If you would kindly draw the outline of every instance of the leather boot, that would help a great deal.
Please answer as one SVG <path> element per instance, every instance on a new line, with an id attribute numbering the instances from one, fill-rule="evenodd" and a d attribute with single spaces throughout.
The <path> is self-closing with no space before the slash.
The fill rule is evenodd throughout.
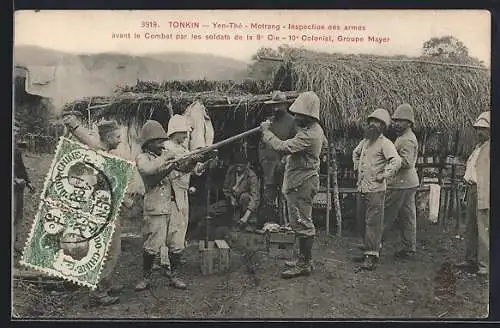
<path id="1" fill-rule="evenodd" d="M 296 266 L 283 272 L 282 273 L 282 278 L 287 279 L 302 276 L 309 276 L 312 271 L 312 251 L 313 237 L 304 237 L 299 239 L 300 244 L 301 254 L 303 258 L 303 262 L 298 262 Z"/>
<path id="2" fill-rule="evenodd" d="M 299 238 L 299 249 L 300 253 L 297 260 L 293 261 L 287 261 L 285 262 L 285 266 L 289 268 L 293 268 L 299 265 L 306 265 L 306 264 L 310 267 L 310 271 L 314 271 L 314 267 L 312 263 L 312 245 L 314 238 L 315 237 L 309 237 L 305 238 Z M 307 258 L 309 258 L 309 261 L 307 261 Z"/>
<path id="3" fill-rule="evenodd" d="M 167 276 L 169 286 L 171 286 L 177 289 L 187 289 L 187 285 L 178 277 L 175 271 L 174 271 L 170 268 L 166 266 L 162 266 L 162 273 L 166 278 Z"/>
<path id="4" fill-rule="evenodd" d="M 150 286 L 151 282 L 151 278 L 153 265 L 155 259 L 155 255 L 151 255 L 145 251 L 143 253 L 143 279 L 135 286 L 135 290 L 137 291 L 141 291 L 146 289 Z"/>
<path id="5" fill-rule="evenodd" d="M 187 262 L 183 259 L 183 254 L 181 253 L 170 253 L 169 256 L 170 261 L 172 269 L 173 270 L 177 269 L 181 266 Z"/>
<path id="6" fill-rule="evenodd" d="M 297 238 L 297 242 L 298 246 L 299 254 L 298 254 L 296 259 L 295 260 L 287 261 L 284 263 L 286 267 L 291 268 L 292 268 L 296 267 L 299 263 L 303 263 L 304 262 L 303 251 L 303 245 L 302 238 Z"/>

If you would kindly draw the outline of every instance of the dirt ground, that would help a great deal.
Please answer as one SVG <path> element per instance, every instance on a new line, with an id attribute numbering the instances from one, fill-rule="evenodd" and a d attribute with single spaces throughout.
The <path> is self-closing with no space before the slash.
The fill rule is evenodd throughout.
<path id="1" fill-rule="evenodd" d="M 359 270 L 351 258 L 360 254 L 356 246 L 361 240 L 356 237 L 338 237 L 321 233 L 317 236 L 313 251 L 315 269 L 311 277 L 302 277 L 291 280 L 284 280 L 279 277 L 284 261 L 292 256 L 292 249 L 281 250 L 273 247 L 268 254 L 263 245 L 258 246 L 252 254 L 252 249 L 242 245 L 243 237 L 232 241 L 231 267 L 228 273 L 202 276 L 199 269 L 197 244 L 191 242 L 186 250 L 187 263 L 180 271 L 189 288 L 186 292 L 167 287 L 164 278 L 158 275 L 151 290 L 137 292 L 132 289 L 141 275 L 141 244 L 139 239 L 124 239 L 122 243 L 122 255 L 113 280 L 124 285 L 125 289 L 119 294 L 121 303 L 106 307 L 97 307 L 89 303 L 87 288 L 62 288 L 51 290 L 50 286 L 32 283 L 15 279 L 13 286 L 13 313 L 20 318 L 44 318 L 48 317 L 93 319 L 114 318 L 162 318 L 169 319 L 192 318 L 198 319 L 215 318 L 377 318 L 480 318 L 488 315 L 488 280 L 468 274 L 454 271 L 443 278 L 445 282 L 441 282 L 439 270 L 445 262 L 452 263 L 462 259 L 464 250 L 464 240 L 449 232 L 443 232 L 441 227 L 419 220 L 418 238 L 418 256 L 413 262 L 397 262 L 392 255 L 398 246 L 396 238 L 386 243 L 382 251 L 380 264 L 375 271 L 367 272 Z M 36 195 L 25 194 L 25 221 L 28 228 L 33 220 L 44 177 L 49 167 L 52 155 L 25 154 L 25 164 L 37 190 Z M 448 292 L 437 295 L 436 290 L 448 281 Z M 249 260 L 243 255 L 254 254 L 253 259 Z"/>

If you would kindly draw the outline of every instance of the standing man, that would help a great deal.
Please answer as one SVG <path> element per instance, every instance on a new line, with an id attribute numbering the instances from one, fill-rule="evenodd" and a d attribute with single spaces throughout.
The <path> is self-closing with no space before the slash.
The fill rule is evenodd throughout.
<path id="1" fill-rule="evenodd" d="M 263 192 L 261 212 L 262 212 L 262 218 L 260 223 L 276 221 L 278 215 L 275 204 L 277 199 L 279 205 L 279 195 L 281 191 L 285 159 L 283 155 L 267 145 L 262 139 L 259 145 L 258 154 L 263 174 Z M 287 112 L 288 107 L 287 98 L 283 92 L 275 91 L 272 96 L 271 100 L 263 103 L 272 107 L 273 115 L 271 118 L 271 123 L 269 130 L 279 139 L 283 141 L 292 138 L 295 134 L 295 126 L 293 116 Z"/>
<path id="2" fill-rule="evenodd" d="M 35 193 L 35 189 L 32 185 L 27 172 L 23 159 L 22 154 L 21 147 L 25 147 L 23 143 L 16 143 L 14 150 L 14 207 L 13 205 L 14 213 L 14 230 L 13 241 L 14 251 L 20 254 L 22 252 L 22 248 L 17 245 L 21 239 L 19 235 L 20 231 L 20 226 L 23 221 L 24 195 L 24 190 L 27 186 L 31 193 Z"/>
<path id="3" fill-rule="evenodd" d="M 481 113 L 473 126 L 476 131 L 479 141 L 474 150 L 468 159 L 464 179 L 467 184 L 466 199 L 467 208 L 466 213 L 467 230 L 466 231 L 466 248 L 465 261 L 455 265 L 460 268 L 466 268 L 477 273 L 479 275 L 488 275 L 489 271 L 489 232 L 490 210 L 490 111 Z"/>
<path id="4" fill-rule="evenodd" d="M 384 209 L 384 203 L 386 188 L 386 181 L 393 177 L 399 169 L 401 165 L 401 159 L 393 143 L 387 138 L 383 134 L 391 122 L 390 114 L 384 109 L 376 109 L 367 119 L 368 125 L 365 133 L 365 137 L 353 151 L 353 156 L 354 170 L 358 172 L 358 180 L 357 184 L 359 193 L 358 212 L 364 222 L 365 227 L 364 232 L 364 251 L 363 262 L 361 266 L 362 269 L 371 270 L 375 268 L 378 261 L 383 229 Z"/>
<path id="5" fill-rule="evenodd" d="M 98 134 L 82 126 L 81 116 L 80 112 L 71 111 L 63 113 L 63 120 L 73 137 L 82 143 L 92 148 L 104 151 L 109 152 L 117 148 L 121 141 L 121 136 L 118 124 L 114 121 L 104 121 L 98 127 Z M 111 305 L 119 302 L 119 297 L 109 296 L 110 292 L 118 292 L 122 290 L 123 286 L 116 284 L 113 286 L 111 278 L 116 266 L 121 253 L 121 230 L 120 217 L 115 222 L 115 229 L 105 263 L 101 275 L 101 279 L 95 291 L 91 291 L 90 297 L 100 305 Z"/>
<path id="6" fill-rule="evenodd" d="M 316 231 L 312 218 L 312 202 L 319 189 L 319 178 L 320 154 L 326 140 L 323 130 L 319 123 L 320 100 L 314 92 L 310 91 L 300 94 L 288 110 L 295 115 L 294 119 L 297 125 L 297 132 L 293 138 L 283 141 L 278 138 L 270 129 L 271 123 L 267 121 L 260 124 L 263 134 L 262 139 L 268 146 L 284 155 L 288 155 L 287 157 L 282 190 L 287 202 L 290 223 L 299 241 L 299 260 L 295 263 L 287 263 L 291 268 L 282 272 L 282 278 L 289 278 L 310 275 L 312 270 L 312 247 Z"/>
<path id="7" fill-rule="evenodd" d="M 179 167 L 172 166 L 170 161 L 176 157 L 175 149 L 164 149 L 164 144 L 169 138 L 160 123 L 149 119 L 141 129 L 142 148 L 143 152 L 137 155 L 136 162 L 138 170 L 142 177 L 145 186 L 144 207 L 144 222 L 143 231 L 145 239 L 143 247 L 143 279 L 134 287 L 138 291 L 145 290 L 150 286 L 153 266 L 155 258 L 160 255 L 162 247 L 167 245 L 175 249 L 185 247 L 174 243 L 182 235 L 171 220 L 172 208 L 175 203 L 175 195 L 172 190 L 172 185 L 169 175 L 174 169 L 184 173 L 189 172 L 193 165 L 188 163 Z M 169 284 L 175 288 L 186 289 L 186 284 L 181 280 L 175 277 L 172 272 L 170 263 L 164 263 L 162 268 L 163 273 L 168 279 Z"/>
<path id="8" fill-rule="evenodd" d="M 401 167 L 393 179 L 388 181 L 384 212 L 385 211 L 383 240 L 385 240 L 398 216 L 401 224 L 398 224 L 402 238 L 402 248 L 394 254 L 396 258 L 407 259 L 413 258 L 416 252 L 416 202 L 415 198 L 417 189 L 419 185 L 419 179 L 415 166 L 418 155 L 418 142 L 416 137 L 412 130 L 415 123 L 413 108 L 408 104 L 403 104 L 397 107 L 392 117 L 393 125 L 397 135 L 395 142 L 395 146 L 398 153 L 401 158 Z"/>
<path id="9" fill-rule="evenodd" d="M 190 177 L 192 173 L 201 176 L 208 163 L 197 163 L 193 173 L 190 171 L 186 173 L 176 170 L 172 171 L 169 176 L 172 187 L 173 194 L 172 195 L 174 200 L 171 206 L 170 222 L 168 227 L 167 244 L 172 273 L 184 262 L 182 255 L 185 245 L 185 241 L 189 220 L 189 198 L 188 193 L 190 182 Z M 165 151 L 170 152 L 177 157 L 187 154 L 189 151 L 185 146 L 185 142 L 191 129 L 190 125 L 185 116 L 176 114 L 168 121 L 167 136 L 168 140 L 163 145 Z"/>

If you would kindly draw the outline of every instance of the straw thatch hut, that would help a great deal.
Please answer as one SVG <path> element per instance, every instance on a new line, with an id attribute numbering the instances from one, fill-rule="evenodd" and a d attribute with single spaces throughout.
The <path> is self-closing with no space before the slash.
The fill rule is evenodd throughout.
<path id="1" fill-rule="evenodd" d="M 428 153 L 444 152 L 444 155 L 457 153 L 466 156 L 475 144 L 471 126 L 476 117 L 483 111 L 490 109 L 490 73 L 489 68 L 441 62 L 430 62 L 421 58 L 398 57 L 384 57 L 369 55 L 346 55 L 321 53 L 292 48 L 287 48 L 274 75 L 274 88 L 282 90 L 315 91 L 321 99 L 321 120 L 326 129 L 330 131 L 333 140 L 341 140 L 346 153 L 350 153 L 361 136 L 360 129 L 366 117 L 376 108 L 382 107 L 392 113 L 399 104 L 406 102 L 414 106 L 416 117 L 416 134 Z M 454 135 L 458 136 L 458 144 L 455 143 Z M 436 132 L 441 132 L 442 139 Z"/>

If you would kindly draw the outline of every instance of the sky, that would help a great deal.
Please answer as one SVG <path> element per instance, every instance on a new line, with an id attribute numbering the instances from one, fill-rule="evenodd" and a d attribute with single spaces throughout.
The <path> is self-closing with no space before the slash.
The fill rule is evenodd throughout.
<path id="1" fill-rule="evenodd" d="M 485 10 L 237 10 L 168 10 L 146 11 L 132 10 L 86 11 L 49 10 L 45 11 L 16 11 L 14 22 L 14 45 L 34 45 L 56 50 L 78 53 L 118 52 L 130 54 L 140 54 L 164 52 L 189 52 L 219 55 L 245 61 L 249 60 L 259 47 L 276 47 L 283 44 L 326 52 L 355 53 L 368 53 L 382 55 L 398 55 L 417 56 L 421 54 L 423 42 L 433 37 L 453 35 L 468 47 L 470 55 L 479 59 L 489 66 L 491 49 L 491 14 Z M 290 31 L 289 24 L 307 25 L 308 29 Z M 176 26 L 176 22 L 190 22 L 192 26 L 182 27 Z M 346 25 L 360 27 L 364 30 L 345 30 Z M 214 40 L 215 35 L 222 37 L 226 34 L 231 40 Z M 164 39 L 151 39 L 150 35 L 157 35 L 163 33 Z M 226 28 L 217 27 L 213 24 L 225 24 Z M 113 34 L 122 35 L 120 39 L 113 38 Z M 254 27 L 250 24 L 272 25 Z M 261 35 L 263 40 L 256 40 L 257 35 Z M 235 40 L 239 35 L 243 39 Z M 275 40 L 266 40 L 270 36 Z M 316 28 L 323 26 L 323 31 Z"/>

